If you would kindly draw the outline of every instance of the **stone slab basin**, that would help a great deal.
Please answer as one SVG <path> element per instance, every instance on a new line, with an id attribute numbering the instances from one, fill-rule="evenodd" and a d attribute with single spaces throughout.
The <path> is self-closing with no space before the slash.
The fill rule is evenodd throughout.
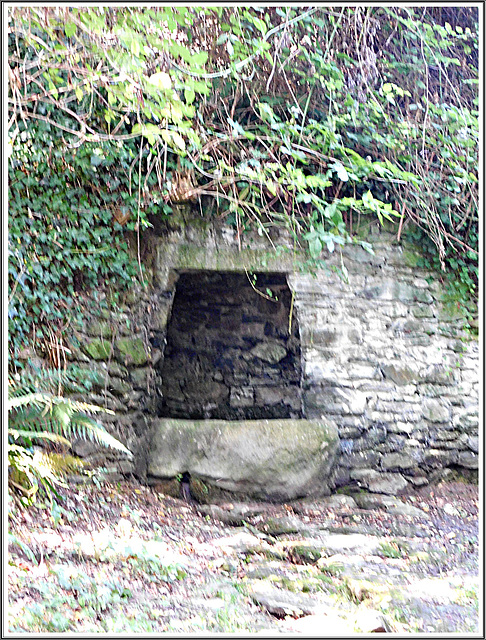
<path id="1" fill-rule="evenodd" d="M 316 420 L 286 419 L 230 421 L 218 420 L 189 420 L 165 418 L 158 418 L 153 421 L 152 436 L 148 456 L 148 474 L 153 477 L 167 479 L 186 472 L 217 488 L 265 500 L 284 501 L 307 496 L 329 495 L 328 479 L 333 466 L 338 446 L 338 431 L 334 423 L 327 419 Z"/>

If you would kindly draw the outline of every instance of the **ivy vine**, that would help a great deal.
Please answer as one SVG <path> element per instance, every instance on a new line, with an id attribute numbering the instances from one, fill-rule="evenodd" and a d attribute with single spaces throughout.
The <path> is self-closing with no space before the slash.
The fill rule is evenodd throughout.
<path id="1" fill-rule="evenodd" d="M 365 232 L 368 221 L 389 222 L 400 242 L 406 235 L 422 246 L 423 266 L 435 268 L 461 306 L 474 316 L 478 282 L 478 7 L 275 7 L 32 7 L 12 7 L 8 13 L 9 87 L 9 353 L 14 364 L 24 346 L 51 333 L 62 333 L 80 308 L 84 294 L 105 283 L 119 289 L 144 276 L 137 255 L 141 232 L 155 221 L 171 221 L 176 204 L 192 202 L 205 217 L 217 215 L 236 228 L 239 239 L 251 228 L 270 236 L 271 227 L 286 228 L 315 264 L 347 242 L 358 242 L 371 251 Z"/>

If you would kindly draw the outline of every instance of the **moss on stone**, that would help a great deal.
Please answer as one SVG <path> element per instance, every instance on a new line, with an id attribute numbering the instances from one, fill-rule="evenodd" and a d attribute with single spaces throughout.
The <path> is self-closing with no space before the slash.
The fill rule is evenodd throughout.
<path id="1" fill-rule="evenodd" d="M 299 563 L 308 564 L 313 564 L 317 562 L 322 556 L 322 552 L 321 548 L 314 545 L 304 544 L 298 544 L 293 546 L 291 550 L 291 555 L 294 561 Z"/>
<path id="2" fill-rule="evenodd" d="M 129 393 L 131 390 L 131 385 L 116 377 L 111 376 L 107 384 L 107 387 L 109 391 L 118 395 L 123 395 Z"/>
<path id="3" fill-rule="evenodd" d="M 420 263 L 423 258 L 419 252 L 411 248 L 404 248 L 402 254 L 405 265 L 411 268 L 416 268 Z"/>
<path id="4" fill-rule="evenodd" d="M 138 337 L 133 338 L 122 338 L 116 341 L 116 346 L 120 353 L 125 364 L 129 364 L 140 365 L 144 364 L 148 361 L 149 357 L 145 349 L 145 346 L 142 339 Z"/>
<path id="5" fill-rule="evenodd" d="M 113 330 L 109 323 L 105 321 L 98 320 L 94 320 L 87 326 L 87 333 L 92 336 L 101 337 L 110 340 L 113 334 Z"/>
<path id="6" fill-rule="evenodd" d="M 131 371 L 130 375 L 132 383 L 136 388 L 146 388 L 152 372 L 152 369 L 148 367 L 143 367 L 145 368 L 135 369 Z"/>
<path id="7" fill-rule="evenodd" d="M 109 341 L 98 338 L 89 341 L 82 345 L 83 351 L 93 359 L 96 360 L 109 360 L 111 353 L 111 344 Z"/>
<path id="8" fill-rule="evenodd" d="M 451 300 L 449 300 L 443 303 L 439 308 L 437 316 L 439 321 L 444 322 L 453 322 L 457 320 L 465 319 L 466 315 L 460 306 L 459 306 L 457 301 Z"/>

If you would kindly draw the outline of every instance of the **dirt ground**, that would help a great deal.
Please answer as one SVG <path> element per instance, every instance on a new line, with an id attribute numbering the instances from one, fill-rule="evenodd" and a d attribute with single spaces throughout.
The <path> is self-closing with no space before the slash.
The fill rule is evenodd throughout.
<path id="1" fill-rule="evenodd" d="M 480 631 L 478 561 L 478 486 L 461 482 L 445 482 L 400 496 L 401 511 L 378 507 L 364 509 L 344 503 L 336 506 L 323 501 L 299 501 L 282 505 L 264 503 L 252 504 L 240 522 L 229 524 L 203 512 L 203 508 L 163 494 L 131 480 L 112 484 L 94 481 L 69 485 L 51 513 L 41 508 L 25 509 L 9 500 L 8 614 L 9 632 L 166 633 L 310 634 L 325 637 L 324 629 L 345 634 L 363 631 L 468 633 Z M 227 504 L 220 507 L 230 513 L 242 505 Z"/>

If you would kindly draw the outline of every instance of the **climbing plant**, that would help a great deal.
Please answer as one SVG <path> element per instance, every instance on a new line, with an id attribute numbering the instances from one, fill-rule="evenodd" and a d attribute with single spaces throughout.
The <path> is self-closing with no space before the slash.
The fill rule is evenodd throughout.
<path id="1" fill-rule="evenodd" d="M 144 7 L 13 7 L 8 16 L 9 78 L 9 327 L 13 362 L 21 348 L 40 334 L 61 334 L 87 291 L 110 281 L 119 288 L 144 277 L 139 257 L 140 235 L 155 219 L 171 221 L 176 204 L 191 203 L 206 217 L 218 215 L 235 228 L 240 242 L 248 228 L 270 236 L 271 227 L 283 228 L 308 255 L 308 268 L 347 242 L 359 242 L 370 251 L 366 229 L 372 221 L 390 224 L 400 242 L 406 235 L 423 246 L 423 265 L 436 267 L 447 282 L 453 282 L 458 303 L 466 306 L 477 294 L 478 236 L 478 7 Z"/>

